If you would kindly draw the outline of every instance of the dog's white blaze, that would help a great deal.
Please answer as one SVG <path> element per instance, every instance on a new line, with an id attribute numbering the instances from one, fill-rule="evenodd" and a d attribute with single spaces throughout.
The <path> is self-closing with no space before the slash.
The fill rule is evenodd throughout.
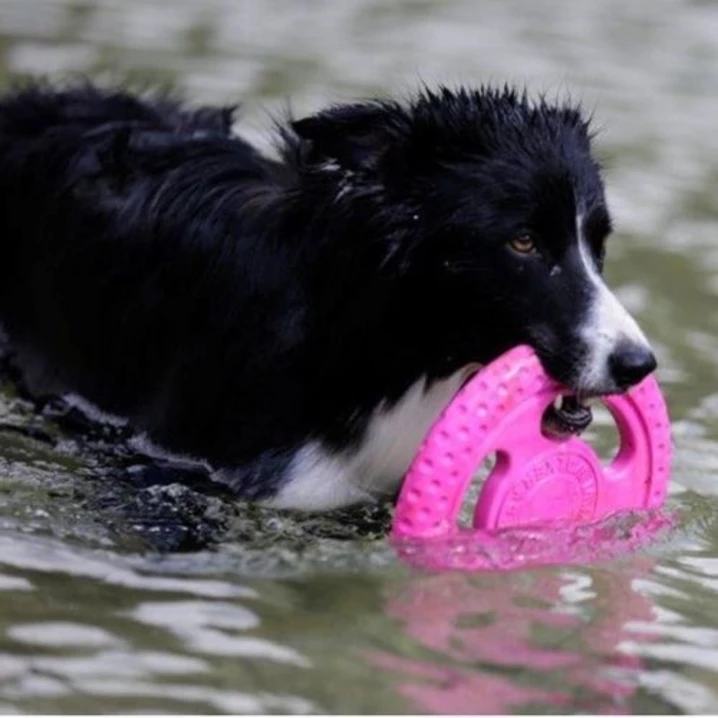
<path id="1" fill-rule="evenodd" d="M 376 498 L 397 488 L 431 425 L 449 402 L 475 367 L 466 367 L 442 381 L 432 383 L 428 388 L 423 378 L 410 387 L 397 403 L 389 407 L 381 405 L 374 412 L 361 444 L 350 452 L 339 454 L 329 452 L 318 443 L 307 444 L 294 458 L 284 486 L 275 497 L 265 503 L 274 507 L 307 510 L 326 510 Z"/>
<path id="2" fill-rule="evenodd" d="M 593 287 L 593 295 L 590 312 L 586 321 L 581 328 L 581 334 L 589 349 L 589 354 L 579 379 L 579 386 L 589 389 L 609 386 L 612 382 L 609 370 L 609 357 L 620 342 L 626 341 L 649 348 L 648 341 L 635 320 L 610 290 L 598 272 L 581 232 L 582 220 L 578 216 L 578 231 L 579 251 L 587 275 Z"/>

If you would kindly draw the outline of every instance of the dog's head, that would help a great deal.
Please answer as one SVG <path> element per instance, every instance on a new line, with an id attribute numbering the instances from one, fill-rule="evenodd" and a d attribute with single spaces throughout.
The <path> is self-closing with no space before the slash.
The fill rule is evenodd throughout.
<path id="1" fill-rule="evenodd" d="M 515 344 L 528 343 L 535 348 L 548 372 L 580 394 L 607 394 L 631 387 L 655 368 L 655 358 L 640 328 L 602 280 L 604 255 L 611 224 L 598 164 L 591 155 L 591 133 L 578 107 L 531 101 L 512 90 L 426 91 L 407 106 L 384 102 L 342 106 L 294 123 L 307 164 L 333 184 L 335 206 L 361 224 L 371 242 L 382 242 L 382 267 L 430 299 L 419 304 L 432 317 L 446 350 L 464 360 L 485 363 Z"/>

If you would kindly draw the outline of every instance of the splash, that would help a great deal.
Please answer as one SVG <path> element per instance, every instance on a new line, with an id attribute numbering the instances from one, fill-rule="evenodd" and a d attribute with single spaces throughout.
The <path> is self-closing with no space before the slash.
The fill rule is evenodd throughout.
<path id="1" fill-rule="evenodd" d="M 591 564 L 614 560 L 626 554 L 647 548 L 676 525 L 676 512 L 661 509 L 648 512 L 625 512 L 615 514 L 599 522 L 577 526 L 569 522 L 540 525 L 491 531 L 475 530 L 464 532 L 460 531 L 448 538 L 432 539 L 396 539 L 393 546 L 401 560 L 415 568 L 435 570 L 507 571 L 549 565 Z"/>

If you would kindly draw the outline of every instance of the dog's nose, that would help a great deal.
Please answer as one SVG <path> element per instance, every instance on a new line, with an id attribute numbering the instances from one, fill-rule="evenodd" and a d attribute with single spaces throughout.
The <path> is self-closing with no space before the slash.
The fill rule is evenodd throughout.
<path id="1" fill-rule="evenodd" d="M 609 368 L 614 382 L 621 390 L 626 389 L 638 383 L 656 369 L 657 364 L 655 356 L 649 347 L 633 344 L 628 344 L 617 348 L 609 357 Z"/>

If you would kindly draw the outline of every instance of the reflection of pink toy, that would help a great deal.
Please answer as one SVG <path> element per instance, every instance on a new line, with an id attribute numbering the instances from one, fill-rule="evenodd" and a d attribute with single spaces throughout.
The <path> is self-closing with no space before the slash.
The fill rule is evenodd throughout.
<path id="1" fill-rule="evenodd" d="M 545 373 L 532 349 L 517 347 L 499 358 L 470 380 L 445 410 L 427 436 L 404 481 L 396 510 L 392 532 L 395 539 L 454 537 L 467 534 L 456 525 L 464 497 L 479 466 L 489 456 L 496 454 L 496 464 L 483 485 L 474 514 L 473 527 L 483 531 L 555 522 L 578 525 L 597 521 L 617 512 L 661 507 L 664 502 L 672 455 L 670 427 L 666 406 L 654 377 L 649 377 L 627 393 L 602 399 L 616 421 L 620 436 L 620 450 L 609 466 L 603 466 L 595 451 L 579 437 L 553 439 L 543 435 L 541 425 L 544 412 L 565 390 Z"/>
<path id="2" fill-rule="evenodd" d="M 442 572 L 433 576 L 421 575 L 402 581 L 389 590 L 383 612 L 402 626 L 406 635 L 400 652 L 371 650 L 370 661 L 388 673 L 383 680 L 396 684 L 398 691 L 414 703 L 413 709 L 424 714 L 525 714 L 532 713 L 589 714 L 631 714 L 635 694 L 647 669 L 635 648 L 662 638 L 650 592 L 642 588 L 640 579 L 649 578 L 656 564 L 647 557 L 634 557 L 619 569 L 592 575 L 595 595 L 567 590 L 577 576 L 550 570 L 516 578 L 508 576 L 481 578 L 457 572 Z M 428 650 L 413 650 L 412 642 Z M 565 639 L 569 636 L 580 636 L 580 641 Z"/>

